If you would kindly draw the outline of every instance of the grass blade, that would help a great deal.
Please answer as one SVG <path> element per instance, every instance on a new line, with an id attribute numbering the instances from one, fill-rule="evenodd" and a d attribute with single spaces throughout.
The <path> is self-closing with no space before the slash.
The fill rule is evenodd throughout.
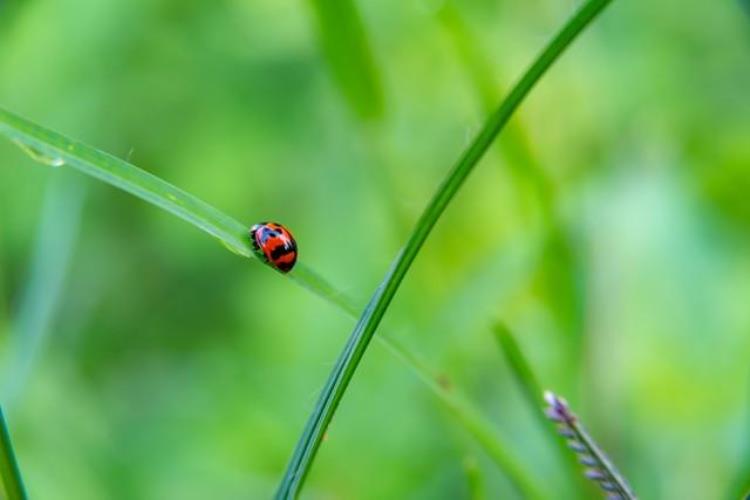
<path id="1" fill-rule="evenodd" d="M 217 238 L 231 251 L 244 256 L 254 255 L 247 233 L 248 227 L 192 195 L 161 179 L 122 160 L 104 152 L 68 138 L 26 120 L 0 108 L 0 133 L 14 141 L 36 160 L 54 167 L 66 165 L 132 194 L 169 212 Z"/>
<path id="2" fill-rule="evenodd" d="M 0 407 L 0 474 L 2 478 L 7 500 L 24 500 L 28 499 L 14 451 L 5 417 Z"/>
<path id="3" fill-rule="evenodd" d="M 509 448 L 495 430 L 490 422 L 466 402 L 465 398 L 455 389 L 445 382 L 432 375 L 422 362 L 400 347 L 397 342 L 390 340 L 387 345 L 396 355 L 411 367 L 422 381 L 444 405 L 456 419 L 482 446 L 487 454 L 506 475 L 516 489 L 523 497 L 535 499 L 548 498 L 550 495 L 544 495 L 537 487 L 535 481 L 526 473 L 525 469 L 517 459 L 507 451 Z"/>
<path id="4" fill-rule="evenodd" d="M 585 476 L 591 480 L 597 482 L 606 495 L 608 500 L 635 500 L 636 497 L 623 477 L 570 410 L 566 401 L 547 391 L 543 396 L 548 405 L 546 412 L 548 418 L 557 424 L 558 431 L 567 441 L 568 446 L 575 452 L 582 464 L 586 467 Z"/>
<path id="5" fill-rule="evenodd" d="M 486 55 L 461 16 L 454 1 L 446 1 L 438 12 L 438 18 L 449 34 L 460 60 L 484 111 L 490 113 L 504 92 L 493 76 L 491 59 Z M 536 194 L 545 218 L 551 219 L 555 193 L 551 182 L 533 151 L 529 137 L 519 116 L 505 128 L 503 140 L 498 141 L 497 149 L 508 161 L 508 166 L 519 173 L 530 185 Z"/>
<path id="6" fill-rule="evenodd" d="M 541 293 L 550 298 L 551 313 L 562 332 L 571 339 L 569 351 L 570 365 L 574 370 L 574 377 L 579 376 L 583 340 L 583 300 L 579 277 L 581 266 L 578 255 L 569 237 L 562 229 L 556 209 L 558 202 L 558 194 L 531 146 L 531 141 L 519 115 L 503 130 L 503 139 L 498 141 L 495 150 L 500 153 L 512 172 L 518 174 L 518 181 L 523 185 L 527 185 L 534 194 L 540 209 L 541 222 L 547 231 L 543 261 L 541 266 L 544 278 L 541 282 Z M 499 99 L 500 86 L 494 80 L 491 61 L 464 21 L 455 2 L 447 0 L 438 13 L 438 17 L 448 33 L 483 108 L 489 112 Z"/>
<path id="7" fill-rule="evenodd" d="M 398 254 L 391 268 L 373 295 L 355 328 L 326 384 L 299 440 L 276 495 L 277 499 L 296 498 L 308 473 L 325 431 L 374 333 L 408 270 L 438 219 L 460 187 L 514 112 L 539 79 L 585 27 L 609 4 L 611 0 L 589 0 L 578 10 L 548 44 L 500 106 L 495 113 L 491 115 L 478 135 L 453 168 L 426 208 L 402 251 Z"/>
<path id="8" fill-rule="evenodd" d="M 750 499 L 750 428 L 744 427 L 743 446 L 740 457 L 740 467 L 734 479 L 727 489 L 723 498 L 727 500 L 741 499 L 746 500 Z M 747 399 L 746 406 L 743 417 L 745 422 L 750 422 L 750 399 Z M 748 379 L 748 388 L 750 388 L 750 379 Z"/>
<path id="9" fill-rule="evenodd" d="M 504 323 L 496 323 L 492 329 L 496 339 L 516 381 L 521 389 L 523 396 L 541 428 L 545 430 L 548 424 L 543 412 L 544 404 L 543 392 L 536 376 L 513 334 Z M 586 488 L 585 483 L 578 472 L 578 465 L 576 459 L 568 451 L 564 443 L 554 438 L 552 444 L 557 449 L 560 459 L 566 468 L 568 477 L 575 488 L 579 490 Z M 544 434 L 549 436 L 549 432 Z"/>
<path id="10" fill-rule="evenodd" d="M 0 133 L 13 141 L 35 160 L 53 167 L 68 166 L 144 200 L 182 219 L 219 240 L 227 249 L 240 256 L 257 258 L 248 235 L 249 227 L 198 198 L 146 171 L 107 153 L 38 125 L 8 111 L 0 108 Z M 320 276 L 299 261 L 290 276 L 314 293 L 349 311 L 353 306 Z"/>
<path id="11" fill-rule="evenodd" d="M 541 388 L 536 377 L 511 332 L 504 323 L 496 323 L 493 327 L 493 332 L 498 343 L 525 398 L 530 407 L 533 409 L 535 414 L 543 415 L 538 410 L 542 407 L 543 401 Z M 540 421 L 546 423 L 543 417 Z"/>
<path id="12" fill-rule="evenodd" d="M 485 500 L 486 496 L 484 484 L 480 468 L 476 460 L 472 456 L 467 456 L 463 462 L 463 467 L 466 478 L 468 494 L 467 497 L 471 500 Z"/>
<path id="13" fill-rule="evenodd" d="M 240 255 L 249 257 L 254 255 L 245 237 L 247 229 L 236 220 L 166 182 L 132 165 L 86 145 L 72 140 L 0 109 L 0 132 L 16 142 L 37 161 L 53 165 L 69 165 L 93 176 L 150 202 L 155 198 L 159 201 L 153 204 L 180 217 L 221 240 L 228 249 Z M 339 291 L 313 270 L 298 262 L 293 272 L 286 275 L 295 282 L 356 319 L 358 315 L 358 308 L 350 298 Z M 427 383 L 430 379 L 415 363 L 418 358 L 382 335 L 377 338 L 389 351 L 400 359 L 418 375 L 418 379 Z M 446 400 L 442 392 L 436 391 L 437 399 L 459 417 L 457 421 L 463 425 L 472 420 L 471 416 L 480 414 L 467 401 L 454 398 Z M 490 432 L 473 432 L 468 429 L 490 456 L 508 455 L 504 445 Z M 115 173 L 109 172 L 113 163 L 117 166 Z M 99 162 L 99 158 L 106 158 L 107 162 Z M 199 211 L 192 211 L 194 207 L 200 207 Z M 497 460 L 498 466 L 503 467 L 502 462 Z M 144 181 L 148 184 L 144 186 L 139 184 Z M 512 472 L 504 471 L 512 477 Z M 189 212 L 184 216 L 179 214 Z"/>

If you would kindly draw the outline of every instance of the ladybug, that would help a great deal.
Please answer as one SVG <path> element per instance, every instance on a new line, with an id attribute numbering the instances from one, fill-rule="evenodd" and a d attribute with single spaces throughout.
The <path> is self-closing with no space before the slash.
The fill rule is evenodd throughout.
<path id="1" fill-rule="evenodd" d="M 268 263 L 281 272 L 286 273 L 290 271 L 295 264 L 298 254 L 296 242 L 289 230 L 280 224 L 273 222 L 262 222 L 252 226 L 250 230 L 250 237 L 254 248 Z"/>

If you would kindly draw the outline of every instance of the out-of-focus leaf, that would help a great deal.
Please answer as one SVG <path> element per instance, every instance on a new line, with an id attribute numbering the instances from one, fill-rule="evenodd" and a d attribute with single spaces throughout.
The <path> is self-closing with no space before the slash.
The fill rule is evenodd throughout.
<path id="1" fill-rule="evenodd" d="M 34 364 L 38 359 L 56 315 L 78 237 L 78 231 L 86 189 L 78 182 L 67 177 L 51 180 L 46 194 L 33 255 L 24 291 L 19 301 L 13 321 L 10 358 L 5 369 L 3 393 L 4 403 L 12 409 L 17 400 L 21 396 L 31 374 Z"/>
<path id="2" fill-rule="evenodd" d="M 379 119 L 383 112 L 383 95 L 381 80 L 363 24 L 361 17 L 353 0 L 310 0 L 317 23 L 317 32 L 324 55 L 328 62 L 333 78 L 352 110 L 363 120 Z"/>

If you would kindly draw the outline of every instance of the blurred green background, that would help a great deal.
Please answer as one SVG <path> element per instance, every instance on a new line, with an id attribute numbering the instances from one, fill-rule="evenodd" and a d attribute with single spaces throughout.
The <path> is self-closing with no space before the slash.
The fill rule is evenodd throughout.
<path id="1" fill-rule="evenodd" d="M 527 405 L 489 331 L 497 318 L 509 324 L 544 386 L 563 394 L 643 498 L 737 498 L 750 462 L 750 22 L 740 2 L 617 0 L 544 78 L 440 221 L 388 312 L 383 327 L 480 406 L 551 498 L 562 498 L 567 476 Z M 578 3 L 547 0 L 396 1 L 270 0 L 201 2 L 188 0 L 0 0 L 0 106 L 143 167 L 247 223 L 278 219 L 297 236 L 301 259 L 364 305 L 440 181 L 505 91 Z M 353 325 L 351 318 L 255 261 L 238 258 L 200 232 L 148 204 L 68 169 L 43 167 L 4 139 L 0 144 L 0 387 L 28 490 L 37 499 L 235 499 L 271 497 L 315 399 Z M 404 365 L 373 342 L 333 422 L 302 496 L 309 499 L 472 498 L 465 464 L 476 462 L 486 498 L 516 498 L 505 476 Z M 593 487 L 576 496 L 597 498 Z"/>

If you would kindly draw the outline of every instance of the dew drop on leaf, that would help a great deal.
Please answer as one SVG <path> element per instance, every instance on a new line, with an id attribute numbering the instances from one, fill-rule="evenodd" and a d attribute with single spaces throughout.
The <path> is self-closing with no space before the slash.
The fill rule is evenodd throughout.
<path id="1" fill-rule="evenodd" d="M 65 164 L 65 160 L 59 156 L 53 156 L 43 152 L 32 146 L 17 139 L 13 139 L 13 142 L 34 160 L 43 164 L 53 167 L 60 167 Z"/>

